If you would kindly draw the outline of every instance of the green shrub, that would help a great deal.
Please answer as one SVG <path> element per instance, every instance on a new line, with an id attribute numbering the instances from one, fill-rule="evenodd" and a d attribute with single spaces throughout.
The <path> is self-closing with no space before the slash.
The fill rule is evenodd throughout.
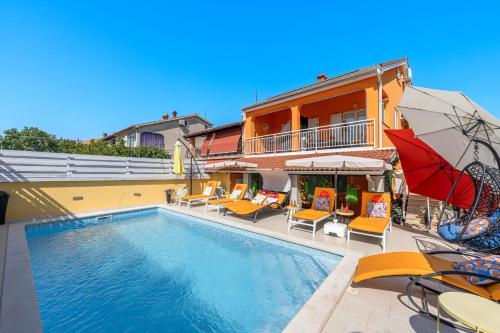
<path id="1" fill-rule="evenodd" d="M 126 147 L 123 141 L 113 144 L 98 140 L 92 140 L 90 143 L 86 144 L 79 140 L 59 138 L 52 134 L 46 132 L 35 127 L 26 127 L 20 131 L 14 128 L 10 129 L 4 131 L 4 136 L 0 138 L 0 148 L 10 150 L 18 150 L 78 154 L 117 156 L 152 158 L 170 158 L 168 152 L 163 149 L 152 147 L 143 146 L 132 148 Z"/>

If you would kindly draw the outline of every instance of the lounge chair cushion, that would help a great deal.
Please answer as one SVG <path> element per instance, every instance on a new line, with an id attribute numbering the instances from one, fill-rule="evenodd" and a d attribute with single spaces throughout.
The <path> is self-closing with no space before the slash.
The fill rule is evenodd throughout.
<path id="1" fill-rule="evenodd" d="M 203 192 L 203 195 L 208 196 L 210 196 L 212 192 L 212 190 L 213 188 L 209 186 L 205 187 L 205 188 Z"/>
<path id="2" fill-rule="evenodd" d="M 368 256 L 360 259 L 353 280 L 356 283 L 369 279 L 382 277 L 397 276 L 420 276 L 429 274 L 440 271 L 455 271 L 453 262 L 435 256 L 414 252 L 394 252 Z M 490 298 L 496 300 L 500 299 L 500 283 L 484 286 L 470 284 L 464 276 L 456 275 L 449 275 L 445 276 L 435 276 L 436 279 L 486 298 Z"/>
<path id="3" fill-rule="evenodd" d="M 381 234 L 383 234 L 387 227 L 389 223 L 389 219 L 377 218 L 365 217 L 359 216 L 349 223 L 348 228 L 352 230 Z"/>
<path id="4" fill-rule="evenodd" d="M 386 218 L 386 211 L 387 207 L 385 202 L 368 202 L 367 212 L 367 216 L 369 217 L 376 218 Z"/>
<path id="5" fill-rule="evenodd" d="M 464 226 L 460 226 L 452 224 L 446 224 L 437 228 L 437 231 L 440 236 L 444 239 L 448 241 L 452 241 L 457 239 L 460 235 L 461 232 Z"/>
<path id="6" fill-rule="evenodd" d="M 480 274 L 492 277 L 500 278 L 500 256 L 494 255 L 473 259 L 462 262 L 457 263 L 455 267 L 458 271 L 467 272 L 471 272 Z M 471 284 L 478 285 L 485 285 L 497 282 L 496 281 L 486 278 L 474 276 L 468 276 L 467 279 Z"/>
<path id="7" fill-rule="evenodd" d="M 181 187 L 177 189 L 177 196 L 179 197 L 183 197 L 187 195 L 188 191 L 186 187 Z"/>
<path id="8" fill-rule="evenodd" d="M 462 237 L 467 238 L 476 236 L 482 233 L 487 230 L 490 224 L 490 218 L 485 218 L 482 217 L 471 220 L 466 229 Z"/>
<path id="9" fill-rule="evenodd" d="M 268 196 L 264 202 L 265 205 L 267 205 L 275 203 L 278 201 L 278 197 L 272 197 Z"/>
<path id="10" fill-rule="evenodd" d="M 236 201 L 229 203 L 224 207 L 236 214 L 241 215 L 247 215 L 252 214 L 260 210 L 266 206 L 262 205 L 258 205 L 254 204 L 250 201 L 246 200 L 239 200 L 241 201 Z"/>
<path id="11" fill-rule="evenodd" d="M 330 197 L 323 197 L 319 196 L 321 197 L 316 198 L 315 202 L 314 209 L 320 211 L 329 211 L 330 201 Z"/>
<path id="12" fill-rule="evenodd" d="M 262 194 L 258 194 L 250 201 L 254 204 L 257 205 L 261 205 L 267 197 L 266 195 Z"/>
<path id="13" fill-rule="evenodd" d="M 326 217 L 330 215 L 328 211 L 320 211 L 312 209 L 307 209 L 295 213 L 291 216 L 294 218 L 299 219 L 312 221 Z"/>
<path id="14" fill-rule="evenodd" d="M 190 200 L 203 199 L 208 197 L 207 195 L 199 194 L 197 195 L 192 195 L 183 197 L 182 199 L 188 201 L 186 200 Z"/>
<path id="15" fill-rule="evenodd" d="M 227 203 L 233 202 L 233 200 L 229 198 L 221 198 L 223 199 L 219 199 L 209 200 L 208 203 L 210 205 L 221 205 Z"/>
<path id="16" fill-rule="evenodd" d="M 229 197 L 230 199 L 235 200 L 239 199 L 241 195 L 242 190 L 240 189 L 234 189 Z"/>

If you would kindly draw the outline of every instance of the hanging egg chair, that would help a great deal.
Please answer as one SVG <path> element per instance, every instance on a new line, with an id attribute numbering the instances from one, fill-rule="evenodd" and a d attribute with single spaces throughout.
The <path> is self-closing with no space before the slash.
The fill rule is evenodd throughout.
<path id="1" fill-rule="evenodd" d="M 498 253 L 500 249 L 500 172 L 498 168 L 492 167 L 484 164 L 480 161 L 476 160 L 465 167 L 451 189 L 441 211 L 437 230 L 439 235 L 444 239 L 449 242 L 457 244 L 471 250 L 489 253 Z M 474 198 L 472 206 L 468 209 L 461 212 L 459 209 L 448 204 L 454 193 L 455 188 L 461 177 L 465 176 L 466 174 L 470 176 L 473 182 L 474 188 Z"/>

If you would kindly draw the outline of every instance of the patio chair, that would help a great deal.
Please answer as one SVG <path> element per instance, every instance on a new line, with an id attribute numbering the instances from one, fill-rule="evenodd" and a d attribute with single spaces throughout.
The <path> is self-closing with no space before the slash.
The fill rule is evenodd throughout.
<path id="1" fill-rule="evenodd" d="M 372 237 L 381 238 L 382 240 L 382 248 L 385 253 L 386 239 L 387 228 L 392 231 L 391 214 L 391 198 L 390 193 L 384 192 L 385 193 L 375 192 L 363 192 L 362 195 L 361 210 L 361 214 L 350 222 L 347 227 L 347 244 L 350 240 L 351 234 L 359 234 Z M 385 204 L 385 213 L 382 209 L 383 206 L 374 206 L 381 203 Z"/>
<path id="2" fill-rule="evenodd" d="M 481 273 L 485 269 L 479 264 L 471 264 L 471 267 L 481 268 L 477 271 L 463 271 L 456 268 L 456 262 L 434 256 L 440 254 L 453 254 L 477 257 L 478 254 L 444 250 L 425 253 L 411 252 L 392 252 L 367 256 L 359 260 L 353 280 L 356 283 L 375 278 L 407 276 L 411 279 L 406 289 L 407 295 L 411 303 L 421 313 L 436 319 L 435 315 L 429 312 L 426 290 L 436 295 L 445 291 L 440 287 L 445 286 L 474 294 L 495 301 L 500 301 L 500 277 Z M 414 286 L 422 288 L 422 297 L 420 305 L 413 297 L 412 292 Z M 484 285 L 472 284 L 470 278 L 490 279 L 492 283 Z M 452 322 L 446 321 L 448 325 L 455 326 Z M 500 257 L 496 256 L 499 261 Z"/>
<path id="3" fill-rule="evenodd" d="M 259 215 L 260 214 L 265 211 L 272 210 L 281 210 L 285 213 L 285 209 L 289 196 L 289 192 L 271 192 L 267 194 L 258 193 L 253 200 L 242 200 L 229 203 L 225 205 L 224 216 L 229 211 L 234 214 L 240 216 L 248 216 L 252 217 L 254 223 L 256 223 Z M 277 194 L 276 199 L 268 196 L 272 194 Z M 259 194 L 262 199 L 258 199 Z"/>
<path id="4" fill-rule="evenodd" d="M 215 181 L 208 181 L 202 194 L 185 196 L 183 197 L 179 200 L 179 206 L 182 206 L 183 202 L 189 209 L 193 203 L 204 203 L 210 199 L 216 199 L 217 197 L 216 195 L 215 197 L 216 190 L 219 182 Z"/>
<path id="5" fill-rule="evenodd" d="M 334 188 L 326 188 L 316 187 L 315 190 L 311 208 L 309 209 L 302 210 L 291 215 L 288 221 L 288 230 L 289 232 L 294 225 L 312 226 L 313 230 L 312 229 L 313 238 L 315 237 L 316 229 L 318 223 L 324 220 L 332 215 L 334 207 L 336 194 Z M 322 202 L 322 198 L 329 198 L 329 200 Z"/>
<path id="6" fill-rule="evenodd" d="M 500 253 L 500 170 L 484 164 L 479 161 L 475 161 L 466 166 L 462 171 L 450 191 L 441 211 L 437 233 L 445 240 L 471 250 L 489 253 Z M 452 196 L 455 195 L 455 188 L 464 175 L 470 176 L 474 185 L 474 200 L 471 208 L 466 210 L 458 217 L 454 217 L 455 213 L 447 203 Z"/>
<path id="7" fill-rule="evenodd" d="M 204 211 L 206 212 L 207 208 L 211 208 L 216 209 L 218 215 L 221 207 L 222 208 L 225 204 L 239 200 L 243 199 L 246 193 L 247 189 L 247 184 L 236 184 L 233 189 L 233 190 L 230 194 L 225 197 L 221 198 L 208 200 L 206 203 Z"/>

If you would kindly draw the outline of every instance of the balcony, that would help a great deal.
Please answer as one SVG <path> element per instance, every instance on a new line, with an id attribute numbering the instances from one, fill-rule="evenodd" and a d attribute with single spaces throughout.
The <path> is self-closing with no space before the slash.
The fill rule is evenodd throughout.
<path id="1" fill-rule="evenodd" d="M 311 128 L 298 131 L 293 131 L 249 138 L 244 140 L 244 153 L 247 155 L 270 154 L 303 151 L 318 151 L 328 149 L 363 147 L 374 147 L 375 143 L 375 123 L 374 119 L 363 120 Z"/>

